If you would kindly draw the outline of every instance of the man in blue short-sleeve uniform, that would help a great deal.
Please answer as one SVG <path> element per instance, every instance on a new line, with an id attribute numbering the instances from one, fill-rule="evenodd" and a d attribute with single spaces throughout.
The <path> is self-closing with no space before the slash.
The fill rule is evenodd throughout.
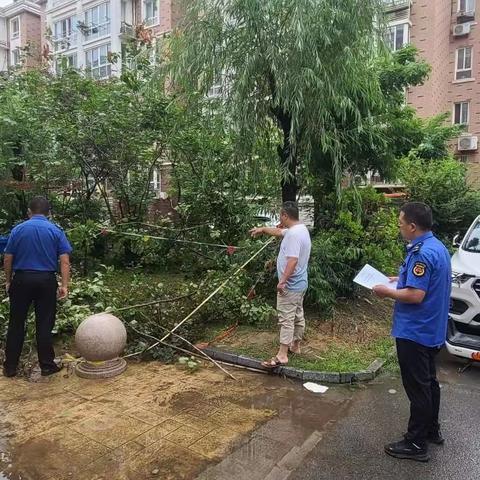
<path id="1" fill-rule="evenodd" d="M 5 248 L 4 266 L 6 279 L 6 291 L 10 299 L 10 316 L 7 336 L 3 374 L 9 378 L 16 375 L 25 335 L 25 325 L 30 307 L 33 302 L 36 321 L 36 337 L 38 356 L 42 375 L 47 376 L 58 372 L 60 368 L 54 361 L 55 356 L 52 338 L 52 332 L 55 322 L 57 295 L 59 299 L 67 298 L 70 273 L 69 256 L 72 250 L 63 230 L 48 220 L 50 209 L 49 203 L 45 197 L 34 197 L 30 203 L 29 210 L 30 219 L 18 225 L 12 230 Z M 62 286 L 58 287 L 56 274 L 60 260 Z"/>
<path id="2" fill-rule="evenodd" d="M 403 238 L 409 242 L 405 259 L 399 271 L 398 281 L 396 289 L 380 286 L 373 287 L 377 296 L 393 298 L 395 302 L 392 335 L 396 340 L 397 352 L 403 384 L 410 402 L 410 418 L 404 440 L 384 446 L 386 453 L 397 458 L 405 458 L 421 461 L 428 461 L 428 443 L 443 444 L 443 439 L 440 432 L 439 420 L 440 388 L 436 376 L 435 358 L 446 339 L 451 287 L 451 275 L 450 256 L 448 250 L 431 232 L 433 220 L 431 210 L 427 205 L 417 202 L 409 202 L 402 207 L 399 218 L 399 227 Z"/>

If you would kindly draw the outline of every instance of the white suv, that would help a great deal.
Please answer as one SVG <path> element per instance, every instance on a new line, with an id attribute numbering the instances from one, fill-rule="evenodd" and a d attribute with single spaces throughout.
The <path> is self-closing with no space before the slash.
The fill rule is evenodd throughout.
<path id="1" fill-rule="evenodd" d="M 459 248 L 452 258 L 452 287 L 449 329 L 447 343 L 447 348 L 451 354 L 475 360 L 480 360 L 480 216 L 475 219 L 462 241 L 457 235 L 454 240 L 454 245 Z"/>

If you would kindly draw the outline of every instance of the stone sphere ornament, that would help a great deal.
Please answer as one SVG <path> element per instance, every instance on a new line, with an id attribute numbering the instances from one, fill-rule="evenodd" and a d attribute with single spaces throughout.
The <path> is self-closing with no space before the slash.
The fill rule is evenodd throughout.
<path id="1" fill-rule="evenodd" d="M 127 339 L 127 333 L 124 325 L 118 318 L 111 314 L 107 313 L 100 313 L 85 318 L 77 329 L 75 336 L 75 342 L 77 350 L 85 360 L 77 364 L 76 369 L 76 374 L 83 378 L 97 379 L 114 377 L 124 372 L 127 367 L 126 361 L 119 357 L 125 348 Z"/>

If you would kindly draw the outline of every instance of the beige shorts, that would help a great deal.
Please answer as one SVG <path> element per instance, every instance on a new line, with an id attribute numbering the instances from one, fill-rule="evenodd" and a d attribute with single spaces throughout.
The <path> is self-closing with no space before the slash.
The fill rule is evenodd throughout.
<path id="1" fill-rule="evenodd" d="M 277 304 L 278 322 L 280 326 L 280 343 L 284 345 L 289 345 L 294 341 L 303 339 L 305 328 L 305 322 L 303 306 L 303 300 L 306 292 L 294 292 L 286 291 L 285 295 L 277 294 Z"/>

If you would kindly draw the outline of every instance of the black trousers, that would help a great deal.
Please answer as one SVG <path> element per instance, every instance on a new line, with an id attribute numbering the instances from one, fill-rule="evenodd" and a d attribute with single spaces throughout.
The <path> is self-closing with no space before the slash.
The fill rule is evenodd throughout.
<path id="1" fill-rule="evenodd" d="M 55 322 L 57 299 L 57 282 L 55 273 L 49 272 L 37 272 L 24 271 L 15 273 L 9 289 L 10 305 L 10 316 L 7 336 L 5 358 L 5 368 L 16 370 L 21 354 L 24 341 L 27 316 L 32 302 L 34 306 L 36 323 L 36 339 L 39 362 L 42 370 L 48 370 L 55 366 L 54 360 L 55 356 L 52 337 L 52 332 Z"/>
<path id="2" fill-rule="evenodd" d="M 430 348 L 409 340 L 397 339 L 396 344 L 403 385 L 410 402 L 410 416 L 406 438 L 424 446 L 429 433 L 436 433 L 439 429 L 440 386 L 436 377 L 436 371 L 435 360 L 440 348 Z"/>

